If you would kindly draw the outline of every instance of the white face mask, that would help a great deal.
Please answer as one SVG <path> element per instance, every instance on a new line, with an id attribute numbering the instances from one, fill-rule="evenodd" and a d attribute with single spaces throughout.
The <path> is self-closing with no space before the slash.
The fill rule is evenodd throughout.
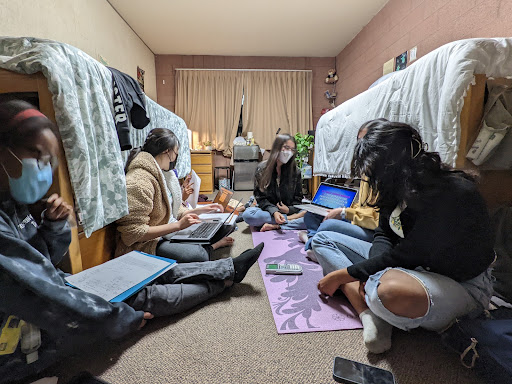
<path id="1" fill-rule="evenodd" d="M 293 157 L 293 153 L 294 152 L 285 150 L 286 151 L 281 151 L 279 155 L 279 159 L 281 163 L 285 164 Z"/>

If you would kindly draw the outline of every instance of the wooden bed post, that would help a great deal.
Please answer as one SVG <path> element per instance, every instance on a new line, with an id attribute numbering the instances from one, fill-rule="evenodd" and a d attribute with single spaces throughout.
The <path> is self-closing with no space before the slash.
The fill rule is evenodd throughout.
<path id="1" fill-rule="evenodd" d="M 484 74 L 475 75 L 475 84 L 471 85 L 464 100 L 464 105 L 460 117 L 461 128 L 460 145 L 456 162 L 456 167 L 462 169 L 479 169 L 470 160 L 466 159 L 466 155 L 477 137 L 479 132 L 481 120 L 483 116 L 486 83 L 488 79 Z M 512 204 L 512 170 L 498 171 L 490 171 L 480 170 L 480 181 L 479 189 L 486 201 L 489 208 L 491 209 L 503 204 Z M 495 79 L 498 80 L 506 81 L 506 79 Z"/>

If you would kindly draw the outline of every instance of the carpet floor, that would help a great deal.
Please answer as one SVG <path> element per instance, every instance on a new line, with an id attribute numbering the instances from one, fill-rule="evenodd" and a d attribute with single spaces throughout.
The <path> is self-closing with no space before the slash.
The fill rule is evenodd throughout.
<path id="1" fill-rule="evenodd" d="M 332 383 L 332 364 L 336 355 L 391 370 L 395 374 L 398 384 L 424 384 L 439 383 L 462 384 L 477 384 L 481 382 L 472 372 L 461 366 L 456 355 L 442 347 L 436 335 L 421 330 L 408 333 L 395 330 L 393 337 L 393 348 L 385 354 L 377 356 L 368 354 L 362 342 L 362 330 L 284 334 L 278 335 L 260 271 L 256 265 L 249 271 L 244 281 L 213 300 L 178 316 L 151 320 L 141 331 L 125 339 L 100 345 L 81 351 L 77 351 L 78 355 L 65 359 L 47 373 L 60 377 L 59 384 L 63 383 L 79 371 L 86 370 L 112 384 L 189 384 L 309 383 Z M 236 240 L 232 248 L 219 250 L 214 254 L 217 258 L 234 256 L 253 246 L 250 228 L 244 223 L 239 223 L 239 229 L 231 236 Z M 246 202 L 250 192 L 237 192 L 235 198 L 245 197 Z"/>

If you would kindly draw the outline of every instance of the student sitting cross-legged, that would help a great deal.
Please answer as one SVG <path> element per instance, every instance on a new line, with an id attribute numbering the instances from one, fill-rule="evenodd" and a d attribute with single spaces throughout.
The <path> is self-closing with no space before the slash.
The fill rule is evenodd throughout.
<path id="1" fill-rule="evenodd" d="M 116 221 L 117 227 L 117 241 L 116 256 L 136 250 L 174 259 L 180 262 L 205 261 L 209 260 L 213 250 L 223 247 L 232 245 L 233 241 L 232 237 L 225 237 L 211 245 L 202 245 L 171 242 L 161 236 L 187 228 L 193 224 L 199 223 L 198 214 L 219 211 L 223 211 L 223 206 L 219 204 L 201 205 L 194 209 L 185 208 L 182 202 L 182 193 L 180 184 L 173 170 L 177 160 L 179 145 L 177 138 L 171 130 L 162 128 L 157 128 L 150 131 L 142 147 L 133 149 L 129 155 L 125 169 L 129 211 L 128 215 Z M 169 177 L 169 186 L 164 175 L 164 171 Z"/>
<path id="2" fill-rule="evenodd" d="M 318 232 L 327 231 L 337 232 L 366 242 L 371 243 L 373 239 L 375 229 L 378 225 L 379 215 L 378 211 L 373 207 L 367 205 L 366 202 L 370 195 L 369 184 L 361 179 L 358 197 L 358 201 L 350 207 L 329 210 L 325 217 L 308 211 L 304 217 L 304 222 L 308 231 L 299 231 L 299 240 L 305 243 L 305 248 L 308 258 L 313 261 L 317 261 L 316 256 L 311 248 L 312 237 Z M 365 135 L 372 124 L 363 124 L 358 133 L 358 141 Z"/>
<path id="3" fill-rule="evenodd" d="M 258 165 L 255 175 L 254 195 L 257 202 L 257 207 L 251 207 L 246 209 L 243 214 L 244 221 L 251 226 L 261 227 L 261 231 L 265 231 L 277 229 L 305 229 L 303 218 L 305 212 L 294 207 L 295 204 L 301 204 L 302 192 L 301 175 L 295 162 L 296 147 L 294 138 L 286 133 L 277 136 L 273 143 L 269 158 Z"/>
<path id="4" fill-rule="evenodd" d="M 134 296 L 125 303 L 110 303 L 93 294 L 75 289 L 65 284 L 66 274 L 55 267 L 67 253 L 71 238 L 71 234 L 67 219 L 73 209 L 56 194 L 52 194 L 46 201 L 41 201 L 52 184 L 59 144 L 54 133 L 55 127 L 49 119 L 31 105 L 21 101 L 11 101 L 0 104 L 0 336 L 2 343 L 0 358 L 0 383 L 19 382 L 32 375 L 37 374 L 60 359 L 78 351 L 86 345 L 93 346 L 103 341 L 120 338 L 136 331 L 154 316 L 172 315 L 186 310 L 219 294 L 234 283 L 242 281 L 249 268 L 255 263 L 264 244 L 243 253 L 238 257 L 205 262 L 178 264 Z M 33 203 L 43 204 L 45 208 L 37 222 L 32 214 Z M 23 342 L 24 336 L 29 338 L 28 349 Z M 21 326 L 22 332 L 15 331 Z"/>
<path id="5" fill-rule="evenodd" d="M 472 177 L 462 171 L 454 170 L 442 163 L 438 154 L 426 151 L 419 133 L 407 124 L 379 120 L 369 124 L 375 125 L 357 143 L 353 159 L 353 171 L 356 176 L 365 176 L 372 192 L 368 202 L 379 209 L 380 217 L 372 244 L 334 232 L 321 232 L 313 237 L 312 246 L 325 275 L 318 283 L 319 290 L 325 295 L 333 295 L 336 290 L 341 289 L 359 314 L 363 325 L 363 339 L 370 352 L 381 353 L 391 348 L 392 327 L 408 330 L 419 327 L 436 331 L 443 330 L 459 316 L 479 314 L 487 308 L 492 294 L 491 265 L 495 257 L 486 205 Z"/>

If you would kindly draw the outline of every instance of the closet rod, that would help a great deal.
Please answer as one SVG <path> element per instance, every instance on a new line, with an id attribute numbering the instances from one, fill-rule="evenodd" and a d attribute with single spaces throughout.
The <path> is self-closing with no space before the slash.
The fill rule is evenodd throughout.
<path id="1" fill-rule="evenodd" d="M 218 69 L 196 68 L 177 68 L 174 70 L 179 71 L 187 70 L 192 71 L 202 71 L 200 70 L 207 71 L 247 71 L 278 72 L 312 72 L 312 70 L 304 70 L 282 69 Z"/>

